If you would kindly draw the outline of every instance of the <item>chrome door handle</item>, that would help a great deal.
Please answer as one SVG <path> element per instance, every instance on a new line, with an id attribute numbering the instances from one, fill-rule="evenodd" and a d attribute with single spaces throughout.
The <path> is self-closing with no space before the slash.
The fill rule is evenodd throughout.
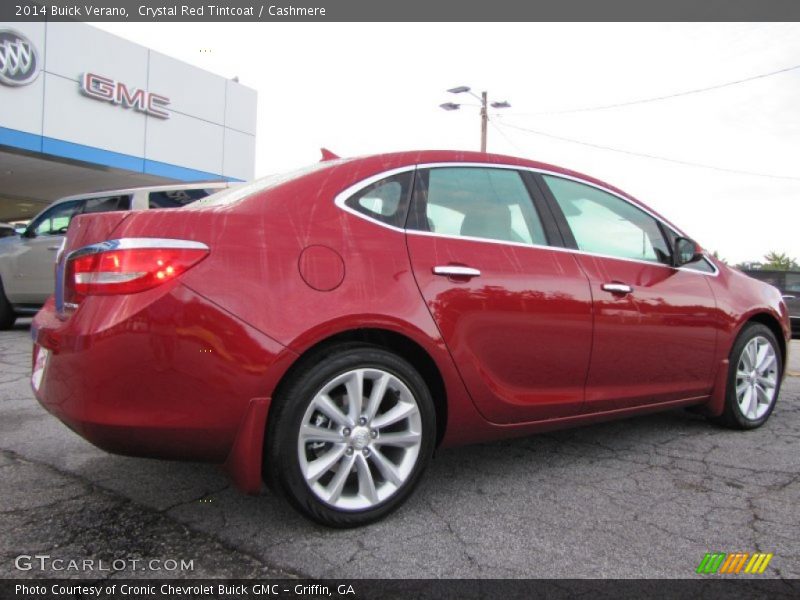
<path id="1" fill-rule="evenodd" d="M 787 300 L 793 300 L 797 298 L 797 296 L 789 294 L 784 294 L 786 295 L 782 295 L 782 299 Z"/>
<path id="2" fill-rule="evenodd" d="M 633 292 L 633 288 L 627 284 L 615 283 L 606 283 L 601 286 L 602 290 L 613 293 L 620 294 L 628 294 Z"/>
<path id="3" fill-rule="evenodd" d="M 454 265 L 447 265 L 445 266 L 435 266 L 433 269 L 433 274 L 438 275 L 452 277 L 464 277 L 469 278 L 481 276 L 481 272 L 477 269 L 469 267 Z"/>

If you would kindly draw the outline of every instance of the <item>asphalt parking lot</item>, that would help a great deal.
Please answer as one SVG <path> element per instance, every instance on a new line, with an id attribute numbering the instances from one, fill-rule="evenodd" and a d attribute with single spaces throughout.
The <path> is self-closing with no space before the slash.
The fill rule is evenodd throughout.
<path id="1" fill-rule="evenodd" d="M 27 321 L 20 322 L 12 332 L 0 332 L 0 532 L 0 577 L 99 576 L 91 571 L 17 570 L 14 559 L 20 555 L 46 554 L 63 560 L 193 560 L 193 570 L 138 571 L 139 562 L 110 575 L 124 576 L 241 577 L 260 576 L 455 578 L 691 577 L 706 552 L 771 552 L 775 555 L 764 577 L 800 578 L 800 341 L 793 342 L 790 370 L 773 416 L 763 429 L 741 433 L 715 427 L 698 416 L 679 411 L 522 439 L 440 451 L 413 498 L 398 512 L 382 522 L 356 530 L 331 530 L 311 524 L 265 490 L 260 497 L 240 496 L 214 466 L 111 456 L 90 445 L 48 414 L 35 401 L 29 387 L 30 345 Z"/>

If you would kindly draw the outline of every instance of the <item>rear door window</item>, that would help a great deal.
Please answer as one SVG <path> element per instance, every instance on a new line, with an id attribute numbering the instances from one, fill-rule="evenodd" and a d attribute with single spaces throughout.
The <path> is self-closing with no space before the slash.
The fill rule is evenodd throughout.
<path id="1" fill-rule="evenodd" d="M 463 167 L 442 167 L 419 172 L 420 185 L 415 195 L 414 206 L 408 228 L 449 236 L 476 238 L 524 244 L 547 245 L 542 223 L 519 172 L 510 169 Z"/>

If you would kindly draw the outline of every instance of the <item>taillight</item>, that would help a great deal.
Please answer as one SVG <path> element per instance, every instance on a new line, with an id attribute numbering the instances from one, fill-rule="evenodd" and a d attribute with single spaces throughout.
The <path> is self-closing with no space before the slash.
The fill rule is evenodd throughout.
<path id="1" fill-rule="evenodd" d="M 134 294 L 153 288 L 173 280 L 203 259 L 209 252 L 208 247 L 198 242 L 177 240 L 140 238 L 125 238 L 85 247 L 70 254 L 66 260 L 64 279 L 64 302 L 66 306 L 79 304 L 86 296 L 96 295 Z"/>

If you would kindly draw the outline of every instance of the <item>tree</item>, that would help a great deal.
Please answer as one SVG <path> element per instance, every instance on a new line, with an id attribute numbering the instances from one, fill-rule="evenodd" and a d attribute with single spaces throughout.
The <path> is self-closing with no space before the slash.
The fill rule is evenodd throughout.
<path id="1" fill-rule="evenodd" d="M 712 256 L 723 263 L 727 265 L 728 261 L 720 255 L 718 251 L 714 250 L 716 251 L 713 251 Z"/>
<path id="2" fill-rule="evenodd" d="M 795 259 L 782 252 L 771 251 L 764 256 L 764 261 L 763 268 L 769 270 L 785 271 L 794 270 L 800 270 L 800 266 Z"/>

